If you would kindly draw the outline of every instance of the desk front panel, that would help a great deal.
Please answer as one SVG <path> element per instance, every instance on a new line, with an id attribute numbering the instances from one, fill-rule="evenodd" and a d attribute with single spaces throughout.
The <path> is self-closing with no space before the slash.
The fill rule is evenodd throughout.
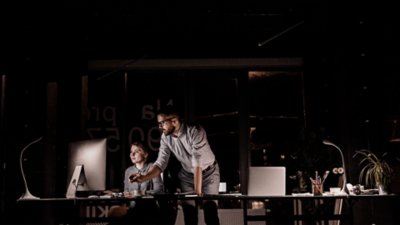
<path id="1" fill-rule="evenodd" d="M 153 201 L 156 199 L 160 201 L 171 201 L 188 200 L 190 199 L 200 201 L 206 199 L 217 199 L 221 208 L 230 207 L 243 209 L 243 220 L 245 224 L 249 221 L 256 220 L 274 220 L 284 218 L 295 221 L 298 220 L 319 220 L 326 219 L 323 214 L 318 214 L 304 211 L 307 204 L 325 203 L 343 201 L 343 207 L 341 213 L 338 215 L 331 214 L 331 220 L 341 219 L 345 222 L 341 224 L 359 224 L 373 222 L 379 224 L 380 220 L 388 224 L 399 224 L 399 216 L 392 209 L 398 208 L 400 200 L 398 195 L 379 196 L 375 195 L 367 196 L 256 196 L 234 195 L 219 195 L 196 197 L 198 196 L 168 195 L 134 199 L 119 198 L 107 199 L 97 198 L 93 199 L 85 198 L 68 199 L 62 198 L 50 198 L 34 200 L 22 200 L 18 202 L 19 207 L 25 216 L 17 218 L 19 224 L 77 224 L 85 222 L 108 222 L 108 211 L 112 205 L 129 204 L 131 200 L 140 201 Z M 253 202 L 265 202 L 266 215 L 252 215 L 246 210 L 254 208 Z M 298 202 L 302 202 L 301 205 L 303 211 L 299 211 L 299 207 Z M 369 217 L 361 216 L 366 213 Z M 388 210 L 383 209 L 389 206 Z M 287 216 L 282 217 L 282 213 Z"/>

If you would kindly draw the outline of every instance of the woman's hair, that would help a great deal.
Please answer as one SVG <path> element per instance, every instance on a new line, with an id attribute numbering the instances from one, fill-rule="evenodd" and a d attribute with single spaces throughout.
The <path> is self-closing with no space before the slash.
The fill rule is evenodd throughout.
<path id="1" fill-rule="evenodd" d="M 137 146 L 139 148 L 143 150 L 143 152 L 148 153 L 149 153 L 148 149 L 140 142 L 135 142 L 131 143 L 131 148 L 133 146 Z"/>

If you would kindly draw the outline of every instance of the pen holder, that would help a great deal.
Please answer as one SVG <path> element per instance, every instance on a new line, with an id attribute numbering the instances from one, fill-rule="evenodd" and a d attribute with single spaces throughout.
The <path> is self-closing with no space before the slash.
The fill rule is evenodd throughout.
<path id="1" fill-rule="evenodd" d="M 312 183 L 312 194 L 315 196 L 319 196 L 323 194 L 323 183 Z"/>

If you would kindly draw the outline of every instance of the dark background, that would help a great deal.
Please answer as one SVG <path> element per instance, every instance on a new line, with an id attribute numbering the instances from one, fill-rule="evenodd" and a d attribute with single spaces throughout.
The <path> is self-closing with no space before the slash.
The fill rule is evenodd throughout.
<path id="1" fill-rule="evenodd" d="M 202 123 L 208 132 L 210 142 L 221 166 L 222 180 L 228 182 L 228 191 L 235 191 L 240 183 L 245 193 L 245 172 L 248 165 L 287 165 L 291 174 L 299 168 L 308 171 L 323 170 L 320 161 L 326 150 L 319 144 L 321 139 L 330 139 L 344 150 L 350 183 L 358 183 L 358 163 L 352 156 L 355 150 L 366 148 L 378 153 L 389 152 L 394 166 L 398 168 L 399 143 L 392 141 L 397 138 L 400 115 L 399 92 L 400 77 L 398 73 L 399 27 L 394 6 L 388 3 L 376 4 L 360 2 L 296 1 L 167 1 L 102 1 L 17 2 L 3 2 L 1 6 L 0 64 L 1 86 L 1 219 L 4 224 L 12 223 L 10 216 L 15 210 L 15 201 L 24 190 L 19 168 L 19 154 L 23 147 L 41 135 L 45 139 L 31 148 L 24 161 L 32 194 L 43 197 L 63 196 L 66 188 L 66 146 L 70 141 L 103 136 L 109 137 L 107 186 L 120 189 L 123 171 L 128 163 L 128 145 L 135 140 L 143 140 L 156 154 L 158 134 L 153 112 L 163 105 L 172 103 L 182 108 L 188 119 Z M 399 177 L 396 172 L 392 190 L 398 192 Z M 252 127 L 257 128 L 255 133 L 249 134 Z M 252 76 L 252 71 L 260 72 Z"/>

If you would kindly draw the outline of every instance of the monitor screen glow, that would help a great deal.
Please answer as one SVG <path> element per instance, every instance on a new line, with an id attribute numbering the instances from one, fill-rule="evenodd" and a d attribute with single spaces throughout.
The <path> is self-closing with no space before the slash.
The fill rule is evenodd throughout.
<path id="1" fill-rule="evenodd" d="M 101 139 L 93 139 L 74 142 L 69 143 L 68 150 L 68 178 L 67 188 L 68 190 L 73 183 L 75 191 L 104 191 L 106 188 L 106 164 L 107 142 L 106 137 Z M 75 168 L 77 168 L 81 165 L 83 165 L 84 176 L 85 180 L 77 179 L 76 175 L 74 172 Z M 78 176 L 79 179 L 79 173 Z"/>

